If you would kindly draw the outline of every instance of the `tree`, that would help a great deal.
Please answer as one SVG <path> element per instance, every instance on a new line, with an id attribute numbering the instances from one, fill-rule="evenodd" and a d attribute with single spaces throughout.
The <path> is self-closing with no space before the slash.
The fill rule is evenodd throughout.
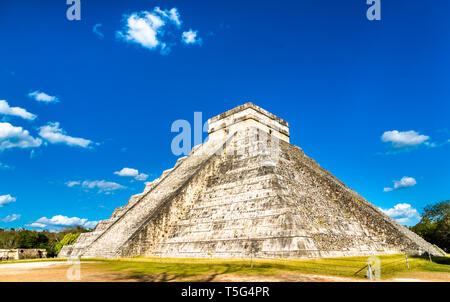
<path id="1" fill-rule="evenodd" d="M 60 251 L 61 249 L 64 245 L 73 245 L 81 233 L 67 233 L 62 240 L 56 243 L 54 251 L 56 256 Z"/>
<path id="2" fill-rule="evenodd" d="M 21 229 L 14 230 L 0 229 L 0 249 L 15 249 L 19 248 L 40 249 L 46 249 L 48 257 L 56 256 L 59 252 L 63 245 L 74 243 L 80 233 L 88 232 L 89 230 L 79 226 L 73 226 L 75 227 L 66 228 L 58 232 L 51 232 L 46 230 L 40 231 Z"/>
<path id="3" fill-rule="evenodd" d="M 440 202 L 426 206 L 422 214 L 422 218 L 420 222 L 416 225 L 410 229 L 429 242 L 434 244 L 438 246 L 446 251 L 450 251 L 450 200 Z"/>

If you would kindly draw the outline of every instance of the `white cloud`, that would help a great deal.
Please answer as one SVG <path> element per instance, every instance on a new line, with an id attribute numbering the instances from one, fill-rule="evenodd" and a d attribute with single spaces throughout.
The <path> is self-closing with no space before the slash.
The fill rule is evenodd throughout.
<path id="1" fill-rule="evenodd" d="M 427 141 L 431 137 L 424 135 L 422 135 L 417 132 L 412 130 L 408 131 L 400 132 L 396 130 L 388 131 L 384 132 L 381 138 L 382 142 L 391 143 L 392 147 L 397 149 L 417 146 Z"/>
<path id="2" fill-rule="evenodd" d="M 92 141 L 83 138 L 79 138 L 68 136 L 64 130 L 59 127 L 61 125 L 57 122 L 53 122 L 39 128 L 39 135 L 43 138 L 49 142 L 54 144 L 59 143 L 65 144 L 71 146 L 78 146 L 84 148 L 89 147 L 92 143 Z"/>
<path id="3" fill-rule="evenodd" d="M 124 15 L 124 26 L 121 30 L 116 32 L 116 36 L 123 41 L 140 45 L 145 48 L 152 50 L 159 49 L 162 55 L 170 52 L 170 47 L 178 43 L 178 41 L 173 39 L 180 32 L 180 28 L 182 23 L 180 15 L 176 7 L 169 10 L 163 10 L 156 6 L 153 11 L 146 11 L 134 12 L 128 15 Z M 201 39 L 197 37 L 197 31 L 190 30 L 182 34 L 182 41 L 187 44 L 201 43 Z"/>
<path id="4" fill-rule="evenodd" d="M 96 180 L 94 181 L 83 181 L 82 186 L 84 188 L 90 188 L 88 189 L 98 188 L 100 193 L 101 192 L 108 191 L 113 191 L 121 189 L 124 189 L 125 187 L 117 183 L 103 180 Z"/>
<path id="5" fill-rule="evenodd" d="M 411 187 L 417 184 L 416 180 L 412 177 L 409 177 L 405 176 L 401 178 L 402 179 L 398 181 L 394 180 L 394 189 L 397 189 Z"/>
<path id="6" fill-rule="evenodd" d="M 16 127 L 8 123 L 0 123 L 0 151 L 7 149 L 16 147 L 21 148 L 27 148 L 38 147 L 42 144 L 42 140 L 38 138 L 34 138 L 30 136 L 28 131 L 23 129 L 22 127 Z"/>
<path id="7" fill-rule="evenodd" d="M 0 100 L 0 114 L 12 116 L 20 117 L 27 120 L 34 120 L 37 116 L 20 107 L 10 107 L 8 103 L 4 100 Z"/>
<path id="8" fill-rule="evenodd" d="M 155 12 L 161 15 L 164 19 L 168 19 L 169 20 L 179 27 L 180 26 L 182 22 L 180 18 L 180 15 L 176 7 L 169 10 L 162 10 L 158 7 L 155 7 L 154 12 Z"/>
<path id="9" fill-rule="evenodd" d="M 0 170 L 7 170 L 12 169 L 14 168 L 6 164 L 0 162 Z"/>
<path id="10" fill-rule="evenodd" d="M 148 176 L 148 175 L 144 173 L 141 173 L 135 177 L 136 180 L 143 181 L 147 180 Z"/>
<path id="11" fill-rule="evenodd" d="M 389 209 L 381 209 L 384 213 L 394 219 L 398 222 L 404 224 L 413 223 L 419 221 L 421 218 L 417 210 L 410 205 L 411 204 L 404 203 L 400 203 Z"/>
<path id="12" fill-rule="evenodd" d="M 182 41 L 186 44 L 200 44 L 202 43 L 202 39 L 198 37 L 197 38 L 198 31 L 195 31 L 191 29 L 190 30 L 182 33 Z"/>
<path id="13" fill-rule="evenodd" d="M 89 181 L 87 180 L 82 182 L 78 181 L 70 181 L 66 182 L 66 185 L 70 187 L 74 187 L 80 185 L 82 188 L 87 189 L 99 189 L 99 193 L 105 192 L 109 192 L 117 190 L 126 188 L 126 187 L 114 182 L 111 182 L 103 180 L 99 180 Z"/>
<path id="14" fill-rule="evenodd" d="M 25 226 L 32 227 L 42 228 L 49 227 L 62 227 L 75 226 L 79 225 L 88 228 L 93 228 L 99 222 L 95 221 L 89 221 L 85 218 L 71 217 L 70 218 L 66 216 L 60 215 L 56 215 L 51 218 L 43 217 L 30 224 Z"/>
<path id="15" fill-rule="evenodd" d="M 124 167 L 122 170 L 114 172 L 114 174 L 124 177 L 133 177 L 137 180 L 141 181 L 145 181 L 148 177 L 148 175 L 144 173 L 138 173 L 140 172 L 136 169 Z"/>
<path id="16" fill-rule="evenodd" d="M 158 34 L 161 33 L 162 28 L 165 24 L 161 17 L 151 12 L 145 11 L 138 13 L 133 13 L 127 17 L 126 25 L 123 31 L 117 31 L 118 37 L 128 42 L 136 43 L 144 47 L 149 49 L 153 49 L 162 44 L 158 39 Z"/>
<path id="17" fill-rule="evenodd" d="M 104 34 L 101 32 L 100 32 L 99 28 L 103 25 L 101 24 L 95 24 L 93 27 L 93 33 L 97 35 L 102 38 L 104 37 Z"/>
<path id="18" fill-rule="evenodd" d="M 35 222 L 48 225 L 67 226 L 78 225 L 82 225 L 87 222 L 87 219 L 81 219 L 77 217 L 72 217 L 70 218 L 66 216 L 60 215 L 56 215 L 49 219 L 45 217 L 40 218 Z"/>
<path id="19" fill-rule="evenodd" d="M 138 170 L 131 168 L 126 168 L 126 167 L 121 170 L 113 173 L 120 176 L 130 177 L 134 177 L 138 175 L 139 174 Z"/>
<path id="20" fill-rule="evenodd" d="M 449 143 L 450 143 L 450 139 L 446 139 L 448 140 L 445 140 L 441 142 L 426 142 L 423 144 L 430 148 L 440 147 L 445 145 Z"/>
<path id="21" fill-rule="evenodd" d="M 21 215 L 19 214 L 11 214 L 13 215 L 9 215 L 2 219 L 0 219 L 1 222 L 7 223 L 12 222 L 16 220 L 20 219 Z"/>
<path id="22" fill-rule="evenodd" d="M 69 181 L 65 183 L 68 187 L 72 187 L 78 185 L 82 184 L 81 183 L 80 181 Z"/>
<path id="23" fill-rule="evenodd" d="M 95 228 L 95 227 L 98 223 L 98 221 L 87 221 L 83 226 L 86 228 L 92 229 Z"/>
<path id="24" fill-rule="evenodd" d="M 0 198 L 0 207 L 1 207 L 9 203 L 17 201 L 16 200 L 16 198 L 11 196 L 12 195 L 6 194 L 8 195 L 1 195 Z"/>
<path id="25" fill-rule="evenodd" d="M 399 180 L 394 180 L 394 186 L 393 188 L 389 188 L 389 187 L 383 189 L 384 192 L 389 192 L 394 190 L 406 188 L 415 186 L 417 183 L 418 182 L 414 179 L 416 178 L 404 176 Z"/>
<path id="26" fill-rule="evenodd" d="M 41 223 L 34 222 L 30 224 L 25 225 L 28 227 L 42 228 L 46 227 L 46 225 Z"/>
<path id="27" fill-rule="evenodd" d="M 37 101 L 47 103 L 52 103 L 59 102 L 59 100 L 57 97 L 49 95 L 43 92 L 39 91 L 33 91 L 35 92 L 30 92 L 28 95 L 29 97 L 34 99 Z"/>

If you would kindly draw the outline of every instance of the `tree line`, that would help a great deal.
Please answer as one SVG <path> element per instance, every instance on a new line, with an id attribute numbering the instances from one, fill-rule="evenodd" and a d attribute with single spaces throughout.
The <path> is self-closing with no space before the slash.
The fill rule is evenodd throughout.
<path id="1" fill-rule="evenodd" d="M 414 226 L 409 229 L 416 233 L 427 241 L 431 243 L 436 245 L 448 253 L 450 250 L 450 200 L 440 202 L 426 206 L 423 211 L 421 221 Z"/>
<path id="2" fill-rule="evenodd" d="M 65 228 L 57 232 L 45 230 L 43 231 L 28 230 L 23 228 L 17 229 L 0 229 L 0 249 L 14 249 L 19 248 L 42 249 L 46 249 L 48 257 L 54 257 L 57 255 L 64 244 L 73 244 L 80 233 L 91 231 L 80 226 L 74 226 L 76 227 Z"/>

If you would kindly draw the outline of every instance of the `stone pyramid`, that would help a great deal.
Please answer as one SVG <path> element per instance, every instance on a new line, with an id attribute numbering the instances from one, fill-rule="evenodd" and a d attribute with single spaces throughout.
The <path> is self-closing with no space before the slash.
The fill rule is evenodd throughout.
<path id="1" fill-rule="evenodd" d="M 289 143 L 289 126 L 286 121 L 251 103 L 247 103 L 208 120 L 209 130 L 209 141 L 193 148 L 188 156 L 179 159 L 173 168 L 165 171 L 159 178 L 147 185 L 143 193 L 132 196 L 125 206 L 115 209 L 110 219 L 100 221 L 92 232 L 81 234 L 74 246 L 64 246 L 58 257 L 125 257 L 136 256 L 187 257 L 253 257 L 288 258 L 350 256 L 395 253 L 406 251 L 417 254 L 428 252 L 435 255 L 442 255 L 442 250 L 427 242 L 392 219 L 321 167 L 298 147 Z"/>

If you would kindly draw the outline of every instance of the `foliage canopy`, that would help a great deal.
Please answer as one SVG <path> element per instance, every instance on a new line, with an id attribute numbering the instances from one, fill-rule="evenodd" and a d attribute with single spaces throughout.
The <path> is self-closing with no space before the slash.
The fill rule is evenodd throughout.
<path id="1" fill-rule="evenodd" d="M 55 257 L 64 244 L 73 244 L 80 234 L 89 231 L 81 226 L 75 226 L 77 227 L 66 228 L 58 232 L 51 232 L 47 230 L 42 231 L 38 231 L 22 229 L 12 229 L 8 230 L 6 229 L 0 229 L 0 249 L 30 248 L 37 248 L 46 249 L 48 257 Z"/>
<path id="2" fill-rule="evenodd" d="M 450 251 L 450 200 L 447 200 L 430 205 L 426 206 L 422 214 L 422 218 L 420 222 L 414 226 L 410 228 L 411 230 L 419 235 L 429 242 L 438 246 L 443 249 L 447 252 Z"/>

